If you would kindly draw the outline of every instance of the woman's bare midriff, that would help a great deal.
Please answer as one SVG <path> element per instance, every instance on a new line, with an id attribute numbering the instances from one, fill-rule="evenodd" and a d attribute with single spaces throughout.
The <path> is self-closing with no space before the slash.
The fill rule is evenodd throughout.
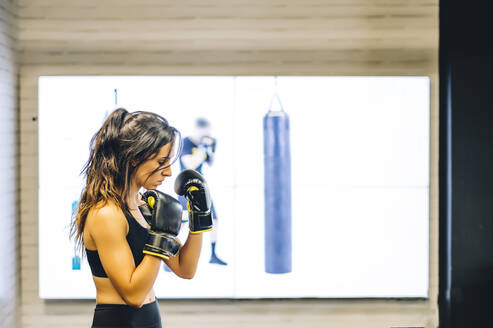
<path id="1" fill-rule="evenodd" d="M 99 304 L 126 304 L 126 303 L 116 290 L 112 284 L 110 278 L 98 277 L 92 276 L 96 287 L 96 303 Z M 155 299 L 155 295 L 153 290 L 151 290 L 146 297 L 144 303 L 145 304 L 153 302 Z"/>

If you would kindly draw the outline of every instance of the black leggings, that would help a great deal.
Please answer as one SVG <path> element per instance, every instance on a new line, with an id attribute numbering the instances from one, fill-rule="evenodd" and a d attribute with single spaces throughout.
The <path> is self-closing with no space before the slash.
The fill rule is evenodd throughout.
<path id="1" fill-rule="evenodd" d="M 131 328 L 162 328 L 159 308 L 157 300 L 155 301 L 144 305 L 140 308 L 133 307 L 122 304 L 96 304 L 94 312 L 93 322 L 91 327 L 94 328 L 120 327 Z"/>

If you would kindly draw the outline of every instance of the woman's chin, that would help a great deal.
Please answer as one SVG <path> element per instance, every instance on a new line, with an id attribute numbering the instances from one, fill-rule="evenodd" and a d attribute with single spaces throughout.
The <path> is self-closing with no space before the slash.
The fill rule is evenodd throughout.
<path id="1" fill-rule="evenodd" d="M 150 185 L 149 184 L 148 188 L 145 188 L 149 190 L 156 189 L 163 183 L 155 183 Z"/>
<path id="2" fill-rule="evenodd" d="M 158 185 L 154 184 L 148 184 L 150 185 L 146 185 L 143 187 L 147 190 L 152 190 L 157 189 Z"/>

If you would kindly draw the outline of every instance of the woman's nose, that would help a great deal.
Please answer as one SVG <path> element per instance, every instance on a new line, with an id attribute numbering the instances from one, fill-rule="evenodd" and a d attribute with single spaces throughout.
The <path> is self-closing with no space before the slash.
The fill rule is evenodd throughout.
<path id="1" fill-rule="evenodd" d="M 165 176 L 170 176 L 172 175 L 172 171 L 170 166 L 162 170 L 162 175 Z"/>

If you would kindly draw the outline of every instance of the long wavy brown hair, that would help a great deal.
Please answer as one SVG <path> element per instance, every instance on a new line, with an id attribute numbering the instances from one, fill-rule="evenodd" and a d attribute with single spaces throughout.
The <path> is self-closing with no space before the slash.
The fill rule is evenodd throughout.
<path id="1" fill-rule="evenodd" d="M 149 174 L 149 178 L 154 172 L 164 169 L 175 161 L 181 149 L 181 137 L 177 129 L 169 125 L 167 120 L 161 116 L 151 112 L 139 111 L 130 113 L 125 108 L 118 108 L 107 117 L 102 126 L 92 138 L 90 144 L 90 155 L 81 172 L 87 181 L 82 191 L 77 210 L 71 224 L 70 236 L 75 239 L 76 246 L 79 250 L 83 245 L 82 235 L 87 216 L 91 208 L 95 206 L 103 206 L 111 201 L 118 205 L 123 211 L 128 211 L 127 199 L 132 175 L 140 164 L 156 155 L 162 146 L 172 143 L 170 149 L 169 160 Z M 174 149 L 175 156 L 170 155 Z"/>

